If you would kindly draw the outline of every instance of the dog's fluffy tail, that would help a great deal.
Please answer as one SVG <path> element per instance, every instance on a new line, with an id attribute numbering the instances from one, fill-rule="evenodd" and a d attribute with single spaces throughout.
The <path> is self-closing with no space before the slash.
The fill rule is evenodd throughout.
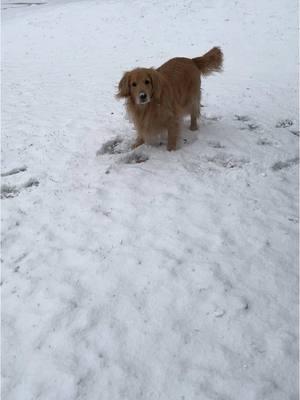
<path id="1" fill-rule="evenodd" d="M 202 75 L 208 75 L 214 72 L 218 72 L 222 71 L 223 58 L 223 54 L 220 48 L 218 47 L 214 47 L 202 56 L 200 57 L 194 58 L 192 59 L 195 64 L 196 64 Z"/>

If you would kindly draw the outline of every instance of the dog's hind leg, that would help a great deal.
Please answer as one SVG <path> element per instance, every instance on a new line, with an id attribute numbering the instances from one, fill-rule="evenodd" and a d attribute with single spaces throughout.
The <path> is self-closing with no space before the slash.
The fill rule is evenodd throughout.
<path id="1" fill-rule="evenodd" d="M 173 121 L 169 123 L 168 128 L 168 140 L 167 147 L 168 151 L 171 151 L 176 150 L 177 140 L 179 133 L 179 122 L 177 121 Z"/>
<path id="2" fill-rule="evenodd" d="M 191 118 L 190 129 L 191 131 L 195 131 L 198 130 L 197 116 L 198 115 L 194 112 L 191 113 Z"/>
<path id="3" fill-rule="evenodd" d="M 190 130 L 193 131 L 198 130 L 198 126 L 197 119 L 200 118 L 200 92 L 197 97 L 194 100 L 191 106 L 190 117 L 191 115 Z"/>

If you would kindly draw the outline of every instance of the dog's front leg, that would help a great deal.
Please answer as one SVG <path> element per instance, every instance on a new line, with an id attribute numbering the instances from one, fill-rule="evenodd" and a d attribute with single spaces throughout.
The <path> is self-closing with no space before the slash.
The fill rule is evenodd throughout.
<path id="1" fill-rule="evenodd" d="M 178 121 L 172 121 L 168 126 L 168 142 L 167 147 L 168 151 L 171 151 L 176 150 L 177 139 L 179 134 L 179 125 Z"/>
<path id="2" fill-rule="evenodd" d="M 132 144 L 132 149 L 134 149 L 142 145 L 143 143 L 144 145 L 144 141 L 143 137 L 139 134 L 138 135 L 133 145 Z"/>

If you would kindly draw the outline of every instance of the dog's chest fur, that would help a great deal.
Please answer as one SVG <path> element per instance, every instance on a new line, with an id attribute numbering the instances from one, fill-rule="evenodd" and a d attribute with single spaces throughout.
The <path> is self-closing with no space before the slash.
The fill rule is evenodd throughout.
<path id="1" fill-rule="evenodd" d="M 167 127 L 167 123 L 168 119 L 172 117 L 172 112 L 166 114 L 165 109 L 163 113 L 163 111 L 160 104 L 154 101 L 152 101 L 144 105 L 137 105 L 129 101 L 127 104 L 127 110 L 130 118 L 134 124 L 137 130 L 146 138 L 146 136 L 151 135 L 151 136 L 159 134 Z"/>

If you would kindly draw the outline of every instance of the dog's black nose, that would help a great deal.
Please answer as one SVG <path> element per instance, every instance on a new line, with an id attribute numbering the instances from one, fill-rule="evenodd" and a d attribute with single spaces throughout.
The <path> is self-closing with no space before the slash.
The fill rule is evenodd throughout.
<path id="1" fill-rule="evenodd" d="M 142 92 L 139 94 L 140 100 L 145 101 L 147 98 L 147 94 L 143 92 Z"/>

